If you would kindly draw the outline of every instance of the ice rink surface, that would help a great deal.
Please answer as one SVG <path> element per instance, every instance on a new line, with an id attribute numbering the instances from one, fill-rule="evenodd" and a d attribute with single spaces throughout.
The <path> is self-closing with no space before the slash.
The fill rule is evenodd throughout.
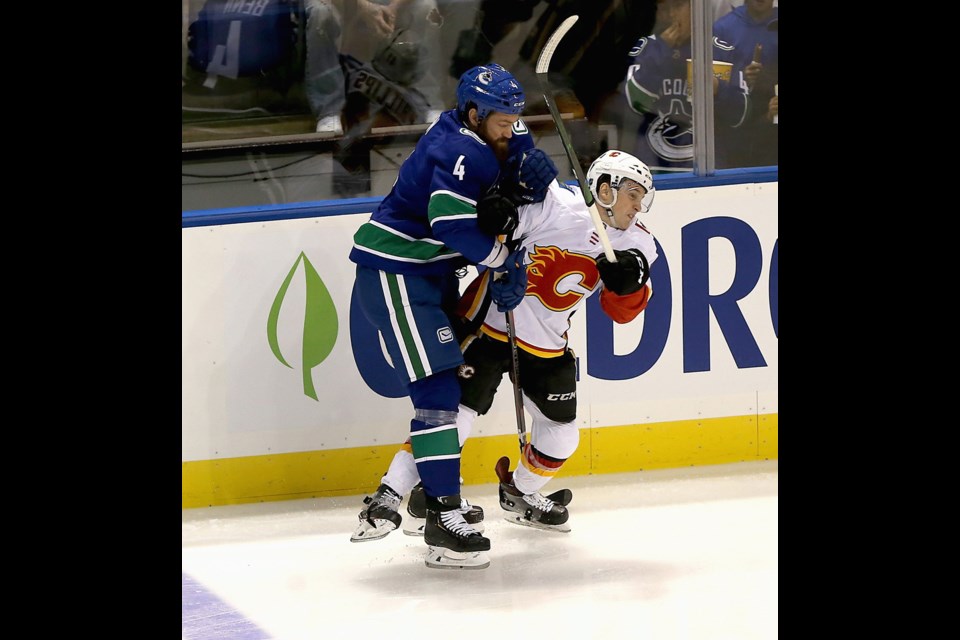
<path id="1" fill-rule="evenodd" d="M 778 461 L 768 461 L 620 474 L 555 478 L 544 490 L 545 494 L 566 486 L 575 493 L 570 508 L 571 533 L 541 531 L 506 523 L 497 500 L 497 484 L 464 486 L 463 496 L 485 509 L 486 536 L 491 539 L 490 566 L 482 570 L 437 570 L 424 566 L 424 539 L 395 531 L 380 541 L 349 542 L 364 496 L 328 498 L 182 510 L 182 638 L 189 640 L 345 640 L 422 638 L 458 640 L 535 639 L 768 640 L 778 637 Z"/>

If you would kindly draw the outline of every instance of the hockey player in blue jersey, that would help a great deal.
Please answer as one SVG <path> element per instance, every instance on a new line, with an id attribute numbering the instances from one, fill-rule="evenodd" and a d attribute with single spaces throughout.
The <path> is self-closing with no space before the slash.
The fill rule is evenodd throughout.
<path id="1" fill-rule="evenodd" d="M 640 38 L 629 53 L 630 61 L 625 84 L 626 99 L 630 107 L 642 116 L 634 154 L 655 172 L 692 170 L 693 152 L 693 105 L 687 79 L 687 59 L 691 57 L 691 17 L 689 0 L 664 0 L 663 7 L 667 12 L 669 24 L 660 34 Z M 737 128 L 743 123 L 747 110 L 747 94 L 745 88 L 732 75 L 730 81 L 714 80 L 714 128 Z M 731 62 L 734 51 L 732 46 L 714 37 L 712 49 L 714 61 Z M 718 159 L 722 154 L 723 149 L 717 149 Z"/>
<path id="2" fill-rule="evenodd" d="M 520 116 L 526 103 L 523 89 L 512 74 L 499 65 L 489 63 L 466 71 L 457 86 L 457 109 L 445 111 L 427 131 L 400 168 L 395 186 L 355 234 L 350 259 L 357 264 L 355 290 L 364 315 L 379 329 L 396 372 L 406 385 L 415 410 L 409 431 L 412 450 L 426 497 L 425 541 L 430 548 L 426 561 L 428 567 L 479 568 L 489 566 L 490 541 L 463 518 L 473 508 L 460 497 L 460 441 L 456 424 L 460 397 L 457 369 L 464 361 L 452 320 L 459 297 L 457 270 L 468 264 L 484 266 L 498 274 L 495 286 L 491 286 L 493 299 L 505 309 L 512 309 L 521 301 L 526 284 L 526 270 L 522 258 L 477 224 L 476 204 L 502 181 L 529 201 L 541 201 L 557 172 L 548 156 L 537 150 Z M 402 519 L 398 512 L 401 497 L 383 483 L 367 500 L 352 541 L 376 540 L 397 527 Z M 493 233 L 509 233 L 517 219 L 507 216 Z"/>

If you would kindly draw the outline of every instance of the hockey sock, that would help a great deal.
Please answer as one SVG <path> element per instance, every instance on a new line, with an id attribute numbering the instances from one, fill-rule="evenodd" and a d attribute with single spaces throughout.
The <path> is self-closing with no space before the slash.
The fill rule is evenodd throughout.
<path id="1" fill-rule="evenodd" d="M 403 497 L 407 495 L 420 480 L 416 464 L 410 446 L 406 445 L 396 453 L 382 481 Z"/>

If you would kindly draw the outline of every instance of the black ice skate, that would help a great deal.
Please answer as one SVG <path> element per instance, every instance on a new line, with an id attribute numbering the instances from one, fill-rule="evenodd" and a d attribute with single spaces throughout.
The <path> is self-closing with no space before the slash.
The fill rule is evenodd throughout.
<path id="1" fill-rule="evenodd" d="M 424 539 L 429 547 L 425 562 L 427 567 L 434 568 L 467 569 L 482 569 L 488 567 L 490 562 L 486 552 L 490 550 L 490 542 L 466 522 L 461 512 L 462 502 L 459 495 L 434 498 L 425 495 L 426 511 L 426 521 L 424 531 Z"/>
<path id="2" fill-rule="evenodd" d="M 385 484 L 381 484 L 373 495 L 364 498 L 364 502 L 367 506 L 359 515 L 359 524 L 350 538 L 351 542 L 359 542 L 382 539 L 401 524 L 402 517 L 398 512 L 402 497 Z"/>
<path id="3" fill-rule="evenodd" d="M 504 518 L 509 522 L 538 529 L 562 532 L 571 532 L 571 527 L 567 523 L 569 513 L 565 505 L 572 501 L 572 492 L 566 489 L 560 490 L 546 497 L 538 492 L 524 494 L 514 486 L 512 474 L 509 470 L 510 460 L 505 456 L 498 460 L 495 469 L 500 482 L 499 487 L 500 506 L 509 513 Z"/>
<path id="4" fill-rule="evenodd" d="M 418 484 L 411 492 L 407 504 L 408 517 L 403 521 L 403 530 L 406 535 L 417 536 L 423 536 L 426 519 L 426 499 L 422 484 Z M 480 506 L 469 504 L 464 498 L 460 509 L 465 521 L 481 534 L 484 530 L 484 512 Z"/>

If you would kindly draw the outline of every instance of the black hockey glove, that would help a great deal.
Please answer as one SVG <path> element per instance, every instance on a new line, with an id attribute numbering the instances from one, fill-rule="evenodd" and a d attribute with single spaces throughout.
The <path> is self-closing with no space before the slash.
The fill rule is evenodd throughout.
<path id="1" fill-rule="evenodd" d="M 506 177 L 502 186 L 502 191 L 518 206 L 540 202 L 545 198 L 549 186 L 558 176 L 558 169 L 550 157 L 540 149 L 536 148 L 513 156 L 507 162 Z"/>
<path id="2" fill-rule="evenodd" d="M 527 284 L 527 270 L 524 261 L 526 249 L 521 247 L 509 255 L 503 265 L 494 269 L 489 286 L 492 300 L 497 304 L 498 311 L 503 312 L 511 311 L 517 307 L 523 299 Z"/>
<path id="3" fill-rule="evenodd" d="M 618 250 L 614 251 L 617 260 L 614 264 L 608 261 L 605 254 L 601 254 L 596 260 L 598 271 L 605 287 L 617 295 L 625 295 L 637 292 L 645 285 L 649 277 L 649 265 L 647 259 L 641 251 L 633 248 L 625 251 Z"/>
<path id="4" fill-rule="evenodd" d="M 504 195 L 494 192 L 483 197 L 477 204 L 477 220 L 480 230 L 492 236 L 498 236 L 502 234 L 509 234 L 518 226 L 518 214 L 517 207 Z"/>

